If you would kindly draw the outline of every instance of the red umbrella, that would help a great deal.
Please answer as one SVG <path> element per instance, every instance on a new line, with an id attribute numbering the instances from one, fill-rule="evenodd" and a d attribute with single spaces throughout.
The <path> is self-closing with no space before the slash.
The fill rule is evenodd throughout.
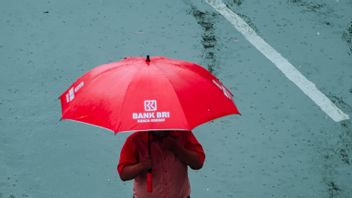
<path id="1" fill-rule="evenodd" d="M 233 101 L 233 96 L 229 90 L 214 76 L 204 68 L 194 63 L 162 57 L 151 57 L 147 56 L 147 58 L 139 57 L 134 57 L 126 58 L 120 61 L 99 66 L 93 69 L 81 77 L 60 96 L 62 108 L 62 119 L 68 119 L 91 124 L 109 129 L 116 133 L 120 132 L 135 131 L 168 130 L 191 130 L 201 124 L 219 117 L 231 114 L 240 114 Z"/>
<path id="2" fill-rule="evenodd" d="M 110 63 L 96 67 L 81 77 L 60 96 L 62 108 L 62 119 L 68 119 L 91 124 L 110 129 L 116 133 L 120 132 L 154 130 L 191 130 L 201 124 L 219 117 L 231 114 L 240 114 L 233 101 L 231 92 L 214 76 L 204 68 L 196 64 L 180 60 L 171 59 L 164 57 L 154 57 L 150 58 L 136 57 L 130 57 L 117 62 Z"/>

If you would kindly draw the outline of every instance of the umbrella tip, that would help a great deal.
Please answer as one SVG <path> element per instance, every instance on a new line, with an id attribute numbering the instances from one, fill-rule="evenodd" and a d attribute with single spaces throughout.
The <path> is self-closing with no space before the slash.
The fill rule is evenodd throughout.
<path id="1" fill-rule="evenodd" d="M 150 60 L 150 55 L 147 55 L 146 58 L 146 62 L 148 62 L 149 64 Z"/>

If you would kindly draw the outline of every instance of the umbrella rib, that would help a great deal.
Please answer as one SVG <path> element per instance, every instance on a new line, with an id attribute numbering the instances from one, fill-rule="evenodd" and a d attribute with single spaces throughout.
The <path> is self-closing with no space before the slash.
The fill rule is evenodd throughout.
<path id="1" fill-rule="evenodd" d="M 136 75 L 137 75 L 138 72 L 134 72 L 133 76 L 131 77 L 125 92 L 126 93 L 127 93 L 131 86 L 131 83 Z M 121 115 L 121 113 L 125 105 L 127 94 L 125 94 L 123 97 L 122 102 L 121 108 L 120 109 L 120 113 L 119 111 L 118 115 Z M 121 120 L 122 119 L 118 118 L 118 125 L 116 126 L 119 126 L 115 129 L 113 130 L 117 131 L 121 124 Z"/>
<path id="2" fill-rule="evenodd" d="M 177 100 L 181 107 L 182 107 L 182 105 L 182 104 L 179 99 L 179 96 L 175 90 L 175 86 L 174 86 L 169 78 L 165 77 L 164 77 L 169 83 L 172 87 L 174 91 L 174 93 L 177 97 Z M 187 120 L 188 120 L 188 117 L 184 111 L 183 108 L 181 108 L 182 110 L 183 116 L 184 114 L 185 122 L 186 122 L 188 126 L 187 128 L 190 128 L 192 131 L 193 127 L 191 129 L 190 125 Z M 160 72 L 165 74 L 162 69 L 159 68 L 161 67 L 156 66 L 156 67 Z M 175 65 L 177 64 L 172 64 Z M 181 69 L 183 69 L 182 67 Z"/>
<path id="3" fill-rule="evenodd" d="M 123 67 L 128 66 L 127 62 L 126 64 L 118 65 L 103 71 L 98 74 L 97 74 L 90 80 L 93 81 L 97 78 L 104 74 L 113 70 L 120 69 Z M 87 75 L 89 73 L 88 71 Z"/>

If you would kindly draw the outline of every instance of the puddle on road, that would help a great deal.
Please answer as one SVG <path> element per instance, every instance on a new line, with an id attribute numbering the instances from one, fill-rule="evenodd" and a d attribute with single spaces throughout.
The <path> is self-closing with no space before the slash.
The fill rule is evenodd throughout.
<path id="1" fill-rule="evenodd" d="M 204 62 L 208 69 L 211 73 L 214 73 L 215 66 L 217 65 L 216 55 L 217 41 L 215 33 L 215 26 L 214 24 L 218 15 L 217 13 L 213 12 L 209 12 L 207 11 L 203 12 L 199 10 L 192 6 L 191 11 L 192 15 L 193 15 L 197 22 L 202 28 L 202 41 L 201 41 L 203 48 L 203 58 Z"/>
<path id="2" fill-rule="evenodd" d="M 312 12 L 317 12 L 322 10 L 326 5 L 327 4 L 322 3 L 318 3 L 309 1 L 299 0 L 289 0 L 288 2 L 293 4 L 297 4 L 296 5 L 301 7 L 305 10 L 303 11 Z"/>
<path id="3" fill-rule="evenodd" d="M 251 18 L 246 15 L 240 13 L 236 13 L 253 29 L 258 35 L 260 33 L 259 30 L 252 21 Z"/>
<path id="4" fill-rule="evenodd" d="M 349 55 L 352 55 L 352 20 L 349 25 L 343 33 L 342 35 L 342 39 L 346 42 L 348 46 L 350 51 L 349 50 Z M 352 89 L 350 90 L 351 92 L 352 94 Z"/>
<path id="5" fill-rule="evenodd" d="M 339 135 L 340 141 L 339 145 L 338 146 L 338 154 L 342 162 L 343 162 L 346 164 L 351 165 L 352 161 L 352 122 L 351 120 L 341 121 L 342 132 L 343 133 Z"/>
<path id="6" fill-rule="evenodd" d="M 223 2 L 226 3 L 224 4 L 231 6 L 240 6 L 243 2 L 243 0 L 227 0 Z"/>
<path id="7" fill-rule="evenodd" d="M 196 20 L 198 24 L 202 27 L 202 38 L 201 42 L 203 47 L 203 57 L 204 65 L 206 65 L 208 70 L 212 73 L 214 73 L 216 69 L 217 61 L 217 54 L 219 47 L 217 40 L 215 24 L 219 14 L 215 12 L 205 11 L 204 12 L 199 10 L 193 6 L 191 6 L 191 13 Z M 239 13 L 238 15 L 256 32 L 258 33 L 258 29 L 249 17 L 243 14 Z M 233 0 L 228 6 L 238 6 L 242 4 L 242 0 Z"/>
<path id="8" fill-rule="evenodd" d="M 329 182 L 328 185 L 329 198 L 331 198 L 338 197 L 339 191 L 340 191 L 342 190 L 338 187 L 336 185 L 334 182 Z"/>
<path id="9" fill-rule="evenodd" d="M 328 96 L 328 97 L 333 103 L 344 111 L 348 113 L 352 113 L 352 106 L 348 104 L 344 101 L 342 97 L 338 97 L 331 94 L 326 95 Z"/>
<path id="10" fill-rule="evenodd" d="M 339 136 L 339 142 L 336 148 L 335 153 L 339 158 L 342 162 L 349 165 L 352 164 L 352 121 L 350 120 L 346 120 L 340 122 L 342 128 L 342 132 Z M 328 95 L 328 97 L 334 104 L 340 108 L 346 113 L 351 113 L 352 111 L 352 106 L 351 106 L 344 101 L 343 98 L 332 95 Z"/>
<path id="11" fill-rule="evenodd" d="M 341 187 L 339 182 L 335 177 L 351 177 L 343 173 L 335 171 L 341 168 L 346 167 L 350 167 L 352 162 L 352 121 L 350 120 L 340 121 L 341 130 L 333 131 L 334 133 L 338 132 L 338 134 L 335 134 L 339 137 L 335 145 L 327 150 L 324 156 L 324 164 L 325 174 L 323 179 L 326 186 L 327 187 L 328 197 L 331 198 L 345 197 L 347 192 L 343 183 Z"/>
<path id="12" fill-rule="evenodd" d="M 240 12 L 241 10 L 237 8 L 240 7 L 243 2 L 243 0 L 229 0 L 224 2 L 227 2 L 225 3 L 231 10 L 236 11 L 236 14 L 240 16 L 256 33 L 259 33 L 258 29 L 253 22 L 251 18 L 244 14 Z"/>

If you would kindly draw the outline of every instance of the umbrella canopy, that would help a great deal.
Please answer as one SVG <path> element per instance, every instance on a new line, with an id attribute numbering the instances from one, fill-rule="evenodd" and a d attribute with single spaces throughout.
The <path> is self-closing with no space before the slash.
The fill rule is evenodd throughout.
<path id="1" fill-rule="evenodd" d="M 162 57 L 155 57 L 149 58 L 148 55 L 147 59 L 143 57 L 134 57 L 126 58 L 120 61 L 99 66 L 91 70 L 81 77 L 63 93 L 60 97 L 62 109 L 62 119 L 68 119 L 95 125 L 109 129 L 115 132 L 139 131 L 154 130 L 191 130 L 201 124 L 219 117 L 231 114 L 240 114 L 233 100 L 231 92 L 214 76 L 204 68 L 194 63 Z"/>

